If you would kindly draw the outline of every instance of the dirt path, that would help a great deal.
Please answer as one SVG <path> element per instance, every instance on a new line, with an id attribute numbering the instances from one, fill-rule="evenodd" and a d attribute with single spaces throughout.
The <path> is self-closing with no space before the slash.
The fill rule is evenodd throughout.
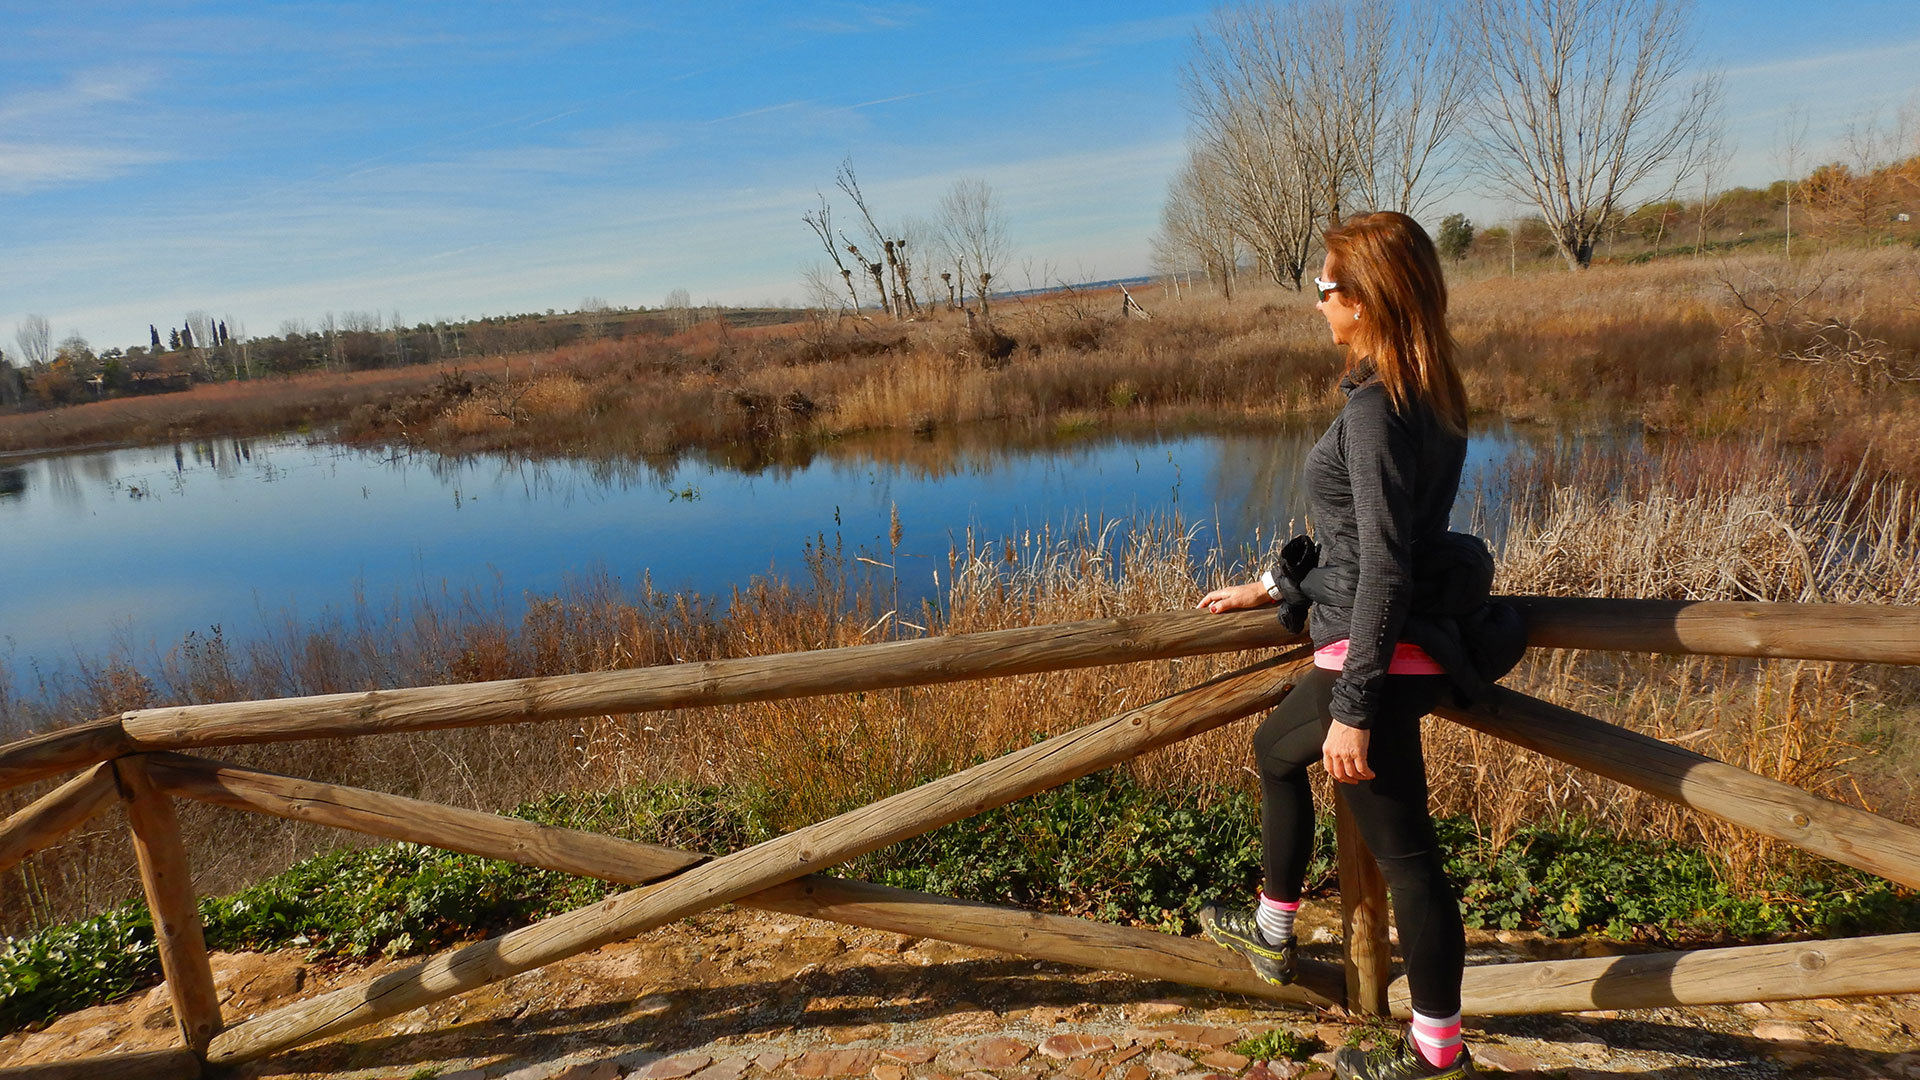
<path id="1" fill-rule="evenodd" d="M 1326 1050 L 1368 1030 L 1335 1018 L 1271 1008 L 1243 999 L 787 916 L 726 909 L 254 1065 L 245 1075 L 277 1078 L 591 1080 L 819 1080 L 842 1077 L 884 1080 L 1274 1080 L 1325 1075 Z M 1920 1080 L 1920 994 L 1901 997 L 1504 1019 L 1469 1027 L 1468 1038 L 1486 1072 L 1577 1079 L 1615 1076 L 1681 1078 L 1866 1077 Z M 0 1038 L 0 1066 L 173 1045 L 164 987 L 132 999 L 63 1017 L 43 1031 Z M 292 953 L 216 955 L 215 970 L 229 1016 L 251 1016 L 290 1000 L 365 980 L 397 962 L 331 969 Z M 1249 1061 L 1229 1048 L 1275 1028 L 1320 1040 L 1322 1061 Z M 1474 962 L 1577 949 L 1580 944 L 1483 935 L 1471 944 Z M 1309 930 L 1310 951 L 1338 949 L 1325 929 Z"/>

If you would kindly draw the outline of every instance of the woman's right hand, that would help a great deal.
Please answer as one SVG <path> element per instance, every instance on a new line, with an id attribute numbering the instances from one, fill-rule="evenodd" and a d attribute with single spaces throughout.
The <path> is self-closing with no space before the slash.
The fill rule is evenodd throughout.
<path id="1" fill-rule="evenodd" d="M 1257 608 L 1274 602 L 1260 581 L 1225 587 L 1211 591 L 1203 598 L 1198 606 L 1212 613 L 1221 613 L 1234 610 Z"/>

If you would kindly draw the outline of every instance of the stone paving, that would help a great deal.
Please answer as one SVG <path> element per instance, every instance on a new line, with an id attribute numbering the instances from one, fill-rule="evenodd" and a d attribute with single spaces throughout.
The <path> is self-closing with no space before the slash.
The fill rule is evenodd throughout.
<path id="1" fill-rule="evenodd" d="M 1280 1009 L 1246 999 L 786 916 L 726 909 L 247 1067 L 241 1077 L 370 1080 L 1148 1080 L 1323 1080 L 1334 1046 L 1394 1032 L 1339 1016 Z M 1905 997 L 1494 1019 L 1470 1024 L 1466 1035 L 1485 1073 L 1530 1078 L 1871 1078 L 1920 1080 L 1920 994 Z M 69 1015 L 43 1030 L 0 1038 L 0 1066 L 170 1046 L 171 1024 L 163 987 L 126 1001 Z M 398 963 L 327 967 L 287 953 L 216 956 L 216 979 L 230 1019 L 375 976 Z M 1480 935 L 1473 943 L 1477 960 L 1513 958 L 1582 946 Z M 1308 1045 L 1307 1060 L 1257 1060 L 1248 1041 L 1279 1029 Z M 1331 957 L 1338 946 L 1319 932 L 1315 948 Z"/>

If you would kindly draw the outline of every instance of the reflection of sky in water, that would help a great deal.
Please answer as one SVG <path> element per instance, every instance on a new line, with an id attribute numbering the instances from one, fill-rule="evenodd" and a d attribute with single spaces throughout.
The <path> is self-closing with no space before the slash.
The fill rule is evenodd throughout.
<path id="1" fill-rule="evenodd" d="M 377 600 L 497 591 L 510 598 L 559 590 L 569 577 L 600 569 L 631 583 L 650 571 L 657 587 L 719 594 L 759 573 L 798 574 L 807 540 L 843 538 L 849 552 L 887 557 L 889 513 L 897 503 L 903 526 L 902 590 L 909 598 L 927 594 L 950 549 L 971 525 L 979 542 L 1048 524 L 1179 511 L 1203 548 L 1289 534 L 1305 514 L 1293 491 L 1316 430 L 1092 438 L 1020 447 L 994 435 L 847 442 L 806 461 L 745 472 L 718 462 L 687 459 L 665 467 L 601 462 L 522 462 L 488 454 L 457 460 L 304 444 L 300 439 L 223 440 L 66 455 L 12 463 L 0 491 L 0 651 L 20 672 L 31 659 L 53 669 L 116 646 L 146 657 L 214 624 L 242 640 L 300 615 L 350 608 L 358 594 Z M 1515 444 L 1497 433 L 1473 443 L 1470 469 L 1500 462 Z"/>

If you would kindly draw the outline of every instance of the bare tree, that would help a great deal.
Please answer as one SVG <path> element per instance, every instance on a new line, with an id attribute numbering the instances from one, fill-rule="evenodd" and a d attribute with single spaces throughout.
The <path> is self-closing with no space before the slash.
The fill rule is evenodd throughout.
<path id="1" fill-rule="evenodd" d="M 1800 182 L 1800 170 L 1805 160 L 1808 123 L 1807 111 L 1803 103 L 1796 102 L 1788 108 L 1775 132 L 1772 153 L 1773 162 L 1784 178 L 1785 257 L 1791 260 L 1792 214 L 1795 191 Z"/>
<path id="2" fill-rule="evenodd" d="M 685 288 L 675 288 L 668 293 L 662 306 L 667 315 L 671 328 L 676 331 L 684 331 L 694 324 L 690 294 Z"/>
<path id="3" fill-rule="evenodd" d="M 1221 8 L 1200 36 L 1183 80 L 1186 104 L 1192 119 L 1189 196 L 1202 184 L 1226 214 L 1236 235 L 1272 280 L 1298 288 L 1314 241 L 1325 185 L 1310 178 L 1315 167 L 1291 82 L 1283 70 L 1283 31 L 1272 8 Z"/>
<path id="4" fill-rule="evenodd" d="M 848 248 L 867 265 L 879 285 L 883 308 L 898 318 L 917 311 L 917 304 L 913 295 L 905 244 L 898 230 L 886 231 L 876 221 L 859 186 L 850 155 L 842 163 L 836 175 L 836 185 L 849 197 L 865 224 L 871 250 L 885 259 L 886 277 L 882 283 L 872 263 L 848 241 Z"/>
<path id="5" fill-rule="evenodd" d="M 860 304 L 852 272 L 846 267 L 840 256 L 840 250 L 836 243 L 832 220 L 831 206 L 827 198 L 821 193 L 819 208 L 804 215 L 802 221 L 816 233 L 843 281 L 851 302 L 851 310 L 858 312 Z"/>
<path id="6" fill-rule="evenodd" d="M 963 263 L 973 274 L 983 314 L 987 311 L 993 280 L 1000 272 L 1011 251 L 1011 242 L 1005 216 L 991 186 L 985 180 L 968 178 L 955 181 L 941 201 L 939 211 L 943 242 L 957 265 Z"/>
<path id="7" fill-rule="evenodd" d="M 1240 247 L 1231 213 L 1215 182 L 1219 173 L 1196 152 L 1170 184 L 1154 254 L 1157 268 L 1169 277 L 1197 267 L 1231 300 Z"/>
<path id="8" fill-rule="evenodd" d="M 1538 207 L 1570 269 L 1590 266 L 1596 241 L 1611 219 L 1643 183 L 1661 178 L 1677 184 L 1696 173 L 1720 88 L 1717 75 L 1689 77 L 1693 43 L 1690 0 L 1461 0 L 1462 43 L 1484 80 L 1476 123 L 1481 168 L 1493 185 Z"/>
<path id="9" fill-rule="evenodd" d="M 51 359 L 53 354 L 50 322 L 44 315 L 28 314 L 21 319 L 15 329 L 15 341 L 18 346 L 22 364 L 29 369 L 44 367 Z"/>

